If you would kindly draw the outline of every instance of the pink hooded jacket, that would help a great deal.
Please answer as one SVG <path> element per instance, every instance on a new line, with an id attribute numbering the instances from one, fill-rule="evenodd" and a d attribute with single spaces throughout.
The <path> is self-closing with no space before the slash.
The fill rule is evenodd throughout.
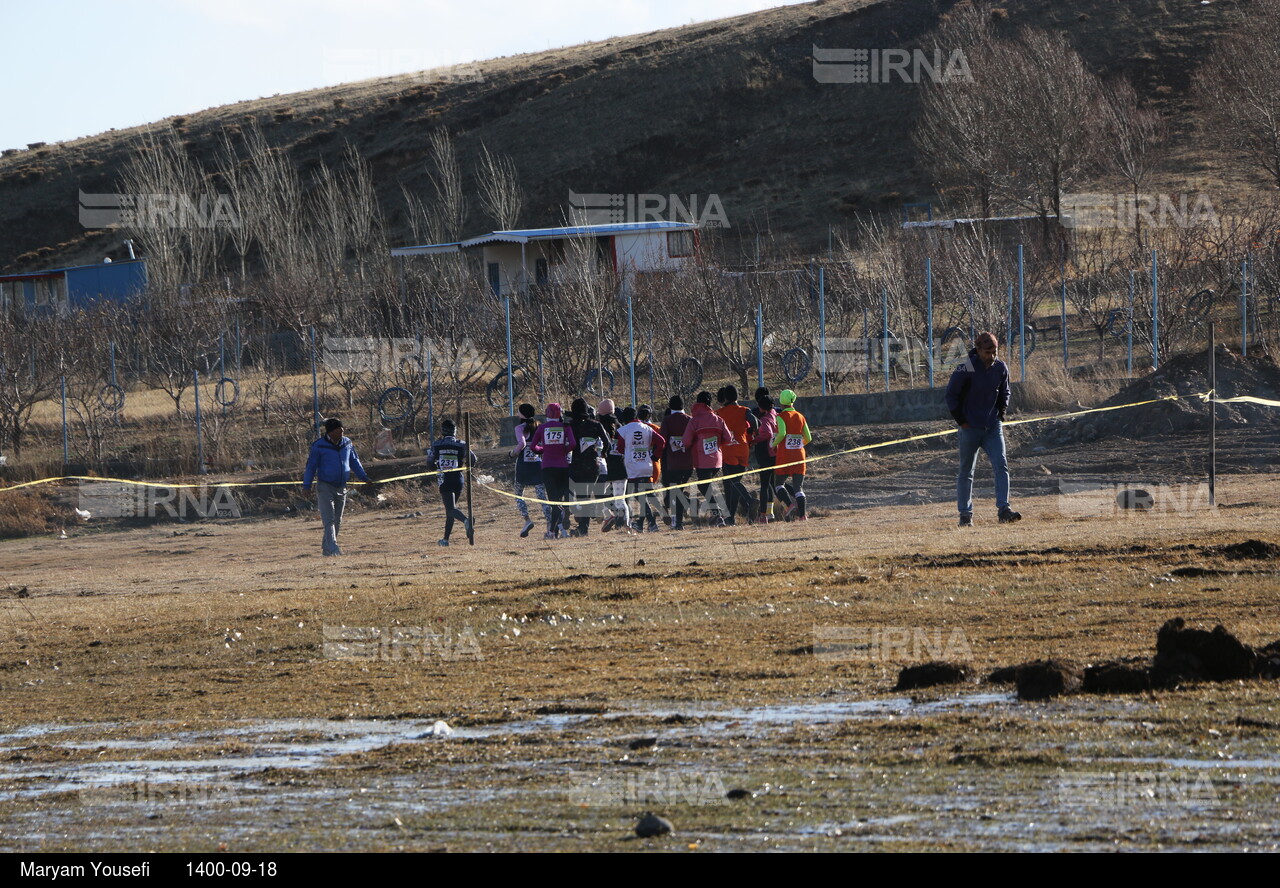
<path id="1" fill-rule="evenodd" d="M 694 468 L 699 469 L 721 468 L 723 464 L 723 449 L 736 442 L 723 419 L 711 410 L 707 404 L 696 403 L 693 408 L 692 418 L 682 436 L 685 451 L 691 454 Z"/>

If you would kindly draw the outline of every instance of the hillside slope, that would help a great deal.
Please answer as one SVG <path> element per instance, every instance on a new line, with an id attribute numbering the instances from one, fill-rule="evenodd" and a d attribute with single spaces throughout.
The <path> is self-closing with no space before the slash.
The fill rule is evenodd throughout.
<path id="1" fill-rule="evenodd" d="M 172 125 L 206 167 L 214 167 L 222 131 L 256 121 L 273 143 L 287 149 L 304 174 L 324 159 L 334 164 L 348 142 L 372 162 L 393 244 L 409 242 L 400 186 L 428 195 L 427 136 L 441 126 L 453 133 L 468 177 L 482 144 L 515 160 L 527 197 L 522 225 L 556 224 L 564 218 L 570 192 L 720 195 L 733 235 L 751 239 L 766 229 L 786 245 L 811 251 L 825 245 L 828 227 L 847 225 L 856 213 L 895 212 L 904 201 L 936 199 L 928 177 L 915 155 L 909 135 L 918 109 L 918 90 L 911 84 L 823 84 L 813 78 L 812 48 L 915 48 L 955 0 L 820 0 L 814 3 L 563 49 L 477 63 L 478 80 L 461 82 L 425 72 L 225 106 L 157 122 L 156 129 Z M 1215 35 L 1225 30 L 1238 4 L 1221 0 L 1206 6 L 1195 0 L 1010 0 L 1003 27 L 1028 25 L 1067 30 L 1087 61 L 1105 74 L 1127 74 L 1175 118 L 1178 152 L 1172 176 L 1191 176 L 1236 192 L 1261 181 L 1203 147 L 1186 95 L 1191 74 Z M 133 129 L 11 153 L 0 159 L 0 270 L 24 270 L 121 254 L 118 234 L 85 232 L 78 222 L 77 192 L 117 191 L 118 173 L 143 130 Z M 493 227 L 473 209 L 467 230 L 477 232 Z"/>

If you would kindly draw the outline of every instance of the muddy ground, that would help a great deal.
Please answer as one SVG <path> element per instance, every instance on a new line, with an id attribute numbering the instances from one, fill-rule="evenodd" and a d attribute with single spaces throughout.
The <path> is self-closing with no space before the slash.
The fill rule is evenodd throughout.
<path id="1" fill-rule="evenodd" d="M 560 541 L 521 538 L 511 501 L 484 491 L 477 496 L 477 546 L 437 547 L 441 520 L 431 499 L 357 511 L 343 526 L 344 558 L 321 559 L 314 515 L 97 531 L 93 521 L 54 536 L 0 543 L 0 842 L 4 850 L 566 850 L 1275 848 L 1280 836 L 1280 686 L 1255 680 L 1136 695 L 1076 695 L 1045 703 L 1017 702 L 1010 688 L 981 680 L 991 669 L 1049 656 L 1085 663 L 1151 655 L 1158 626 L 1177 615 L 1207 629 L 1220 622 L 1257 648 L 1280 638 L 1275 559 L 1229 557 L 1225 547 L 1250 540 L 1280 543 L 1280 467 L 1273 432 L 1237 428 L 1220 458 L 1219 509 L 1208 507 L 1201 435 L 1051 448 L 1029 432 L 1009 430 L 1021 524 L 998 525 L 980 474 L 977 527 L 955 528 L 950 440 L 821 462 L 809 484 L 814 521 Z M 938 658 L 971 665 L 969 682 L 907 695 L 893 691 L 900 667 Z M 1157 507 L 1142 514 L 1115 509 L 1115 490 L 1131 483 L 1153 491 Z M 637 840 L 632 827 L 646 810 L 672 820 L 675 836 Z M 831 431 L 833 445 L 867 438 Z M 910 429 L 875 429 L 882 440 Z"/>

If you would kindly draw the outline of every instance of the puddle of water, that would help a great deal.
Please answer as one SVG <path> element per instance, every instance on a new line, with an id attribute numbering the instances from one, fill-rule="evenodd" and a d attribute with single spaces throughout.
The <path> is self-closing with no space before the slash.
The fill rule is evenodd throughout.
<path id="1" fill-rule="evenodd" d="M 731 725 L 744 726 L 750 729 L 797 723 L 813 724 L 835 722 L 853 719 L 916 714 L 928 714 L 962 709 L 1011 705 L 1017 702 L 1015 695 L 1004 693 L 984 693 L 917 703 L 906 697 L 871 700 L 785 704 L 779 706 L 719 709 L 701 708 L 697 705 L 676 709 L 637 709 L 605 716 L 611 718 L 639 716 L 659 720 L 678 715 L 700 720 L 701 724 L 692 727 L 696 730 L 725 730 Z M 672 728 L 688 727 L 676 724 Z"/>
<path id="2" fill-rule="evenodd" d="M 1134 765 L 1157 765 L 1173 769 L 1231 770 L 1236 768 L 1250 770 L 1280 769 L 1280 758 L 1246 759 L 1197 759 L 1150 757 L 1120 758 L 1104 758 L 1080 759 L 1087 762 Z"/>

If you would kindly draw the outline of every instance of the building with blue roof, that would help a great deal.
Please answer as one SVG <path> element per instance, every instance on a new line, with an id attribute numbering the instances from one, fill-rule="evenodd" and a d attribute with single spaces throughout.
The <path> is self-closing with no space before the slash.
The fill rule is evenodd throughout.
<path id="1" fill-rule="evenodd" d="M 145 259 L 132 259 L 98 264 L 60 268 L 37 272 L 0 275 L 0 314 L 6 317 L 28 317 L 51 313 L 65 313 L 86 308 L 103 301 L 125 302 L 140 296 L 147 287 L 147 272 Z"/>

